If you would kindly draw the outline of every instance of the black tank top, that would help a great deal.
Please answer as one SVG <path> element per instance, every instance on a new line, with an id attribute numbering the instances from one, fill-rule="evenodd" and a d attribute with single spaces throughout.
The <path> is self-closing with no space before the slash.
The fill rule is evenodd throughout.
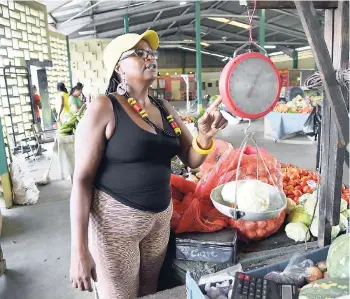
<path id="1" fill-rule="evenodd" d="M 114 109 L 116 129 L 112 137 L 106 141 L 105 150 L 96 176 L 95 187 L 107 193 L 115 199 L 128 206 L 145 211 L 160 212 L 166 210 L 170 202 L 170 189 L 171 159 L 178 154 L 180 146 L 178 138 L 169 137 L 162 134 L 155 134 L 147 131 L 138 126 L 130 117 L 116 98 L 109 94 Z M 173 130 L 163 114 L 162 116 L 163 124 L 164 128 L 171 132 Z"/>

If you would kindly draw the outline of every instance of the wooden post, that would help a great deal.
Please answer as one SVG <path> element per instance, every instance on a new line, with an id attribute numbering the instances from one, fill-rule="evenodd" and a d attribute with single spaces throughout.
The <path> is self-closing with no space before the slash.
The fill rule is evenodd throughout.
<path id="1" fill-rule="evenodd" d="M 348 130 L 349 123 L 345 101 L 348 96 L 347 92 L 342 91 L 339 85 L 336 81 L 335 71 L 343 67 L 347 67 L 347 63 L 349 59 L 349 36 L 347 31 L 349 27 L 348 2 L 338 1 L 338 7 L 335 11 L 330 9 L 325 11 L 325 23 L 324 42 L 320 34 L 317 36 L 316 20 L 312 14 L 314 10 L 311 3 L 301 3 L 296 1 L 296 6 L 301 17 L 302 23 L 314 55 L 325 88 L 323 104 L 323 117 L 322 121 L 321 144 L 322 149 L 321 158 L 321 180 L 320 195 L 318 244 L 322 247 L 331 243 L 331 232 L 332 226 L 339 224 L 341 193 L 345 147 L 344 145 L 348 143 Z"/>
<path id="2" fill-rule="evenodd" d="M 327 46 L 320 30 L 320 25 L 316 17 L 316 13 L 311 1 L 294 1 L 305 32 L 319 71 L 325 91 L 325 94 L 332 110 L 332 114 L 339 133 L 339 140 L 343 147 L 349 143 L 349 121 L 347 109 L 341 89 L 336 79 L 335 72 Z M 338 34 L 339 30 L 338 29 L 334 31 Z M 342 0 L 338 4 L 343 2 Z"/>

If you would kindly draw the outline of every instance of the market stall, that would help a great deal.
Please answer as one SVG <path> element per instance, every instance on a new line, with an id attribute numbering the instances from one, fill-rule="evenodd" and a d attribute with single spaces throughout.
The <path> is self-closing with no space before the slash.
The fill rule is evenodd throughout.
<path id="1" fill-rule="evenodd" d="M 174 211 L 171 225 L 176 234 L 175 238 L 176 258 L 173 265 L 179 275 L 190 271 L 185 279 L 189 298 L 244 298 L 249 296 L 251 281 L 258 284 L 264 279 L 269 285 L 278 288 L 291 283 L 295 288 L 290 289 L 291 298 L 298 298 L 298 292 L 306 298 L 335 298 L 349 295 L 349 248 L 350 234 L 345 232 L 349 229 L 349 190 L 342 186 L 342 170 L 344 159 L 344 148 L 349 142 L 349 121 L 344 98 L 347 94 L 336 81 L 332 61 L 335 67 L 343 66 L 349 54 L 343 40 L 334 29 L 338 21 L 348 24 L 349 18 L 347 12 L 348 5 L 338 1 L 338 9 L 326 11 L 326 43 L 322 40 L 318 24 L 312 13 L 314 7 L 311 2 L 295 2 L 298 12 L 321 74 L 324 91 L 325 118 L 322 124 L 322 159 L 321 168 L 318 173 L 288 165 L 281 165 L 263 149 L 259 149 L 260 155 L 245 144 L 239 151 L 221 142 L 199 171 L 187 175 L 187 179 L 172 176 L 171 182 Z M 286 200 L 286 208 L 273 217 L 263 218 L 269 210 L 270 204 L 267 194 L 268 185 L 283 191 L 284 196 L 278 197 Z M 277 3 L 258 1 L 258 7 L 262 9 L 266 5 L 289 8 L 290 3 L 284 2 Z M 193 232 L 211 233 L 217 231 L 227 231 L 224 237 L 201 237 Z M 288 261 L 277 263 L 284 257 L 289 259 L 295 253 L 305 253 L 305 245 L 314 251 L 307 254 L 298 254 Z M 240 265 L 233 261 L 234 257 L 222 254 L 224 250 L 237 253 Z M 260 270 L 249 272 L 251 268 L 260 267 L 266 263 L 272 266 Z M 255 216 L 260 213 L 259 219 L 248 219 L 251 215 Z M 243 295 L 232 296 L 234 292 L 239 290 Z M 260 293 L 258 298 L 273 298 Z M 234 103 L 231 110 L 242 109 Z M 241 244 L 248 241 L 256 241 L 251 245 Z M 223 263 L 218 262 L 218 257 L 225 258 Z M 289 108 L 284 111 L 274 111 L 277 113 L 288 112 Z M 245 181 L 240 187 L 238 181 Z M 328 54 L 328 49 L 332 49 L 333 53 Z M 321 250 L 313 250 L 320 245 Z M 289 112 L 296 114 L 299 110 Z M 185 237 L 179 237 L 185 232 Z"/>
<path id="2" fill-rule="evenodd" d="M 316 96 L 305 99 L 300 96 L 297 96 L 289 102 L 285 103 L 278 103 L 274 109 L 269 114 L 264 117 L 264 134 L 265 138 L 271 138 L 275 141 L 288 136 L 299 133 L 303 134 L 303 129 L 305 124 L 313 110 L 313 107 L 317 107 L 322 98 L 323 97 Z"/>

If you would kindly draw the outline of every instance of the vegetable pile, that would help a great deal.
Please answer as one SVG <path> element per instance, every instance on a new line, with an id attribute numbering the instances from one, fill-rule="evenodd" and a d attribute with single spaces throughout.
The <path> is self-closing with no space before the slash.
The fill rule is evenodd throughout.
<path id="1" fill-rule="evenodd" d="M 316 264 L 311 260 L 308 259 L 300 261 L 300 256 L 294 255 L 286 268 L 283 272 L 271 272 L 266 275 L 265 278 L 279 283 L 289 283 L 298 285 L 301 289 L 299 289 L 299 299 L 330 299 L 339 298 L 343 296 L 349 295 L 350 259 L 350 250 L 349 246 L 350 242 L 350 234 L 345 234 L 334 240 L 328 251 L 327 261 L 322 261 Z"/>
<path id="2" fill-rule="evenodd" d="M 293 165 L 285 164 L 281 164 L 283 181 L 283 190 L 287 198 L 292 199 L 297 205 L 300 197 L 304 194 L 312 194 L 315 188 L 315 183 L 318 183 L 320 180 L 319 175 L 315 172 L 306 170 L 306 169 L 299 168 Z M 350 203 L 349 194 L 349 189 L 342 185 L 342 197 L 346 202 Z"/>
<path id="3" fill-rule="evenodd" d="M 295 167 L 287 166 L 282 166 L 283 188 L 284 194 L 285 192 L 286 197 L 291 199 L 297 204 L 299 203 L 299 199 L 302 195 L 307 194 L 312 194 L 314 188 L 310 187 L 319 181 L 319 176 L 314 172 L 299 168 Z"/>
<path id="4" fill-rule="evenodd" d="M 69 120 L 62 124 L 58 131 L 59 135 L 64 136 L 70 135 L 74 135 L 78 124 L 79 122 L 82 118 L 86 110 L 86 104 L 83 104 L 81 108 L 78 113 L 73 114 Z"/>
<path id="5" fill-rule="evenodd" d="M 289 214 L 287 218 L 288 223 L 285 228 L 286 233 L 288 237 L 296 242 L 300 242 L 307 241 L 311 238 L 310 233 L 306 234 L 308 230 L 308 226 L 311 225 L 310 229 L 312 236 L 318 238 L 319 207 L 317 200 L 317 189 L 311 194 L 305 194 L 300 197 L 299 201 L 299 205 L 296 205 L 291 199 L 287 199 L 287 213 Z M 341 199 L 341 210 L 339 225 L 333 226 L 331 233 L 333 239 L 336 238 L 339 233 L 347 230 L 348 224 L 348 215 L 350 214 L 350 210 L 348 208 L 348 203 L 343 199 Z M 314 219 L 312 221 L 312 217 L 315 211 Z"/>
<path id="6" fill-rule="evenodd" d="M 273 110 L 274 112 L 285 113 L 311 113 L 313 108 L 312 105 L 312 101 L 310 100 L 306 100 L 299 95 L 296 97 L 291 101 L 286 103 L 287 104 L 279 103 L 275 106 Z"/>

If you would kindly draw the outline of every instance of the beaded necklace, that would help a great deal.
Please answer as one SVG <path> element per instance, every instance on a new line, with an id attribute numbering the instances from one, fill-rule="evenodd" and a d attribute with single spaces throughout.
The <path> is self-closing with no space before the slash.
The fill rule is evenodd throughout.
<path id="1" fill-rule="evenodd" d="M 175 121 L 172 115 L 170 115 L 166 109 L 161 103 L 150 96 L 149 97 L 153 105 L 155 105 L 166 118 L 172 128 L 174 132 L 174 133 L 167 131 L 164 127 L 164 129 L 160 128 L 151 121 L 148 117 L 148 115 L 145 110 L 143 110 L 141 106 L 131 97 L 129 97 L 128 93 L 125 93 L 124 97 L 125 97 L 127 101 L 133 108 L 139 114 L 143 120 L 155 130 L 157 134 L 162 132 L 162 134 L 170 137 L 175 138 L 179 137 L 181 134 L 181 130 L 178 125 Z"/>

